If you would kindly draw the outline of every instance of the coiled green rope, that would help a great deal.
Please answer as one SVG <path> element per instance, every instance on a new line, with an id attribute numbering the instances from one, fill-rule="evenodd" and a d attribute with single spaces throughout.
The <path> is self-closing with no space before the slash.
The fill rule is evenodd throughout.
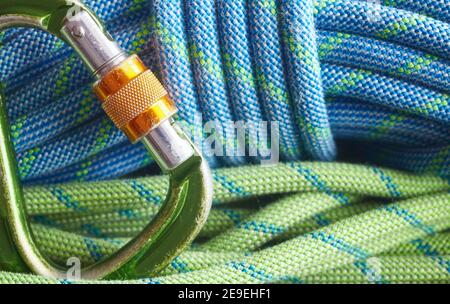
<path id="1" fill-rule="evenodd" d="M 214 170 L 216 200 L 212 213 L 202 233 L 192 247 L 177 258 L 157 278 L 144 278 L 120 283 L 266 283 L 270 282 L 311 283 L 353 283 L 450 282 L 450 233 L 446 232 L 450 227 L 450 186 L 447 180 L 431 176 L 418 176 L 388 169 L 357 165 L 330 163 L 303 163 L 295 162 L 269 167 L 254 166 Z M 65 264 L 68 257 L 79 257 L 83 264 L 91 263 L 114 252 L 142 228 L 157 211 L 168 185 L 165 177 L 150 177 L 127 180 L 30 187 L 25 189 L 28 212 L 34 223 L 33 228 L 43 252 L 57 262 Z M 35 276 L 0 272 L 0 283 L 65 283 Z"/>

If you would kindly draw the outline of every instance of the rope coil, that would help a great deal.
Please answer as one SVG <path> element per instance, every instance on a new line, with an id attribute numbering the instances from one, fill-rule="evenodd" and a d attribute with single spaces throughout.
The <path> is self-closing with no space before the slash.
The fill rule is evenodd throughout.
<path id="1" fill-rule="evenodd" d="M 435 177 L 413 175 L 386 169 L 356 165 L 302 162 L 281 164 L 271 168 L 257 166 L 221 169 L 214 171 L 216 195 L 215 207 L 196 245 L 179 256 L 157 278 L 146 278 L 120 283 L 301 283 L 402 283 L 409 282 L 450 283 L 449 220 L 450 206 L 449 185 L 446 180 Z M 168 185 L 165 176 L 136 179 L 30 187 L 25 189 L 28 210 L 38 242 L 47 256 L 60 263 L 65 263 L 68 256 L 76 256 L 85 264 L 90 264 L 114 252 L 145 225 L 158 210 Z M 33 276 L 0 272 L 0 283 L 66 283 Z M 277 199 L 271 199 L 269 204 L 256 203 L 254 199 L 276 194 L 288 194 Z M 273 175 L 274 169 L 281 174 Z"/>
<path id="2" fill-rule="evenodd" d="M 398 4 L 387 1 L 384 5 L 349 0 L 311 1 L 275 1 L 201 1 L 142 2 L 138 7 L 123 1 L 112 4 L 90 3 L 107 20 L 113 34 L 128 50 L 140 53 L 147 64 L 160 73 L 172 98 L 180 109 L 179 117 L 191 127 L 196 113 L 201 113 L 205 121 L 217 119 L 221 122 L 242 120 L 250 123 L 263 120 L 280 122 L 280 151 L 283 160 L 313 159 L 331 160 L 336 153 L 333 142 L 351 138 L 354 143 L 377 142 L 368 160 L 418 172 L 431 172 L 445 176 L 449 162 L 448 145 L 450 134 L 448 127 L 449 113 L 449 42 L 448 8 L 441 3 L 425 5 L 411 0 Z M 5 62 L 15 62 L 14 67 L 2 64 L 2 75 L 7 94 L 22 177 L 24 181 L 40 180 L 82 167 L 98 158 L 99 152 L 116 150 L 126 142 L 125 137 L 116 132 L 110 123 L 106 122 L 94 97 L 87 92 L 88 74 L 79 62 L 72 57 L 64 46 L 48 43 L 47 35 L 30 30 L 14 30 L 4 35 L 2 51 Z M 92 170 L 84 178 L 88 180 L 118 176 L 138 169 L 149 162 L 141 158 L 130 164 L 111 152 L 118 169 L 100 176 Z M 428 122 L 430 132 L 441 133 L 441 139 L 431 142 L 415 128 L 423 118 Z M 405 133 L 418 135 L 415 143 L 392 144 L 391 136 L 400 129 Z M 424 149 L 425 157 L 400 162 L 397 156 L 403 150 Z M 247 160 L 225 157 L 210 160 L 214 166 L 222 164 L 241 164 Z M 377 104 L 376 113 L 384 118 L 375 122 L 367 118 L 365 108 Z M 18 49 L 17 44 L 31 34 L 36 44 Z M 67 149 L 75 142 L 89 148 L 85 150 Z M 338 128 L 332 121 L 342 121 Z M 68 141 L 63 144 L 58 140 L 62 137 Z M 136 153 L 139 147 L 128 147 Z M 401 9 L 387 6 L 399 4 Z M 85 136 L 88 129 L 92 136 Z"/>

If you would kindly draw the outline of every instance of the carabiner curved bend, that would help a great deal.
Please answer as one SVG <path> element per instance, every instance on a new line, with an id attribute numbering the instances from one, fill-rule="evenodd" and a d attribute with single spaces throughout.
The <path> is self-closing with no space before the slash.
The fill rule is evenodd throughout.
<path id="1" fill-rule="evenodd" d="M 175 106 L 160 83 L 155 77 L 136 56 L 128 56 L 107 33 L 95 15 L 79 1 L 53 0 L 0 0 L 0 29 L 18 26 L 31 26 L 45 30 L 64 40 L 72 46 L 99 80 L 94 85 L 94 90 L 102 102 L 103 108 L 117 126 L 134 142 L 141 141 L 148 149 L 163 171 L 170 175 L 170 188 L 166 200 L 158 213 L 141 233 L 117 252 L 105 260 L 81 270 L 81 279 L 126 279 L 153 275 L 162 269 L 194 239 L 205 222 L 210 209 L 212 197 L 212 184 L 208 166 L 189 140 L 171 118 L 176 112 Z M 54 265 L 43 256 L 34 241 L 25 213 L 24 200 L 10 136 L 4 100 L 0 97 L 0 162 L 1 178 L 0 191 L 2 195 L 0 203 L 0 270 L 19 272 L 31 272 L 48 277 L 63 279 L 67 279 L 67 272 Z"/>

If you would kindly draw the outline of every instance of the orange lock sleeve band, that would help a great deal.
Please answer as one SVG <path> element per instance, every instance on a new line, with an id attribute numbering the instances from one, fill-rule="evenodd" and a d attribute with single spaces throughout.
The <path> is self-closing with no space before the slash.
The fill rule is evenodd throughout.
<path id="1" fill-rule="evenodd" d="M 165 89 L 156 77 L 143 63 L 138 56 L 133 55 L 114 68 L 94 84 L 94 91 L 102 102 L 102 106 L 104 110 L 116 126 L 124 132 L 132 142 L 135 142 L 145 135 L 163 121 L 175 114 L 177 110 L 173 102 L 169 97 Z"/>

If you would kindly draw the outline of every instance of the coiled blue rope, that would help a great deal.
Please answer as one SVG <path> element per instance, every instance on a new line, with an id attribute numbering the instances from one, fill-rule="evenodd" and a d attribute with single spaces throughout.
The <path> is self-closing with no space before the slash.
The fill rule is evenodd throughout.
<path id="1" fill-rule="evenodd" d="M 430 1 L 409 0 L 399 1 L 382 1 L 381 5 L 362 1 L 339 0 L 245 1 L 179 1 L 85 0 L 105 21 L 111 32 L 127 50 L 140 54 L 149 66 L 158 72 L 180 110 L 179 115 L 193 134 L 194 115 L 202 114 L 204 120 L 259 122 L 263 120 L 280 122 L 280 152 L 283 160 L 332 160 L 339 152 L 334 143 L 344 140 L 365 149 L 364 160 L 408 170 L 449 176 L 450 64 L 450 7 L 446 0 Z M 43 32 L 27 29 L 14 29 L 6 32 L 1 38 L 0 59 L 1 79 L 8 99 L 8 107 L 21 175 L 25 182 L 34 183 L 113 178 L 132 172 L 150 163 L 142 147 L 129 145 L 125 137 L 113 127 L 90 92 L 90 75 L 69 48 Z M 239 157 L 217 157 L 209 159 L 213 166 L 242 164 L 253 160 Z"/>

